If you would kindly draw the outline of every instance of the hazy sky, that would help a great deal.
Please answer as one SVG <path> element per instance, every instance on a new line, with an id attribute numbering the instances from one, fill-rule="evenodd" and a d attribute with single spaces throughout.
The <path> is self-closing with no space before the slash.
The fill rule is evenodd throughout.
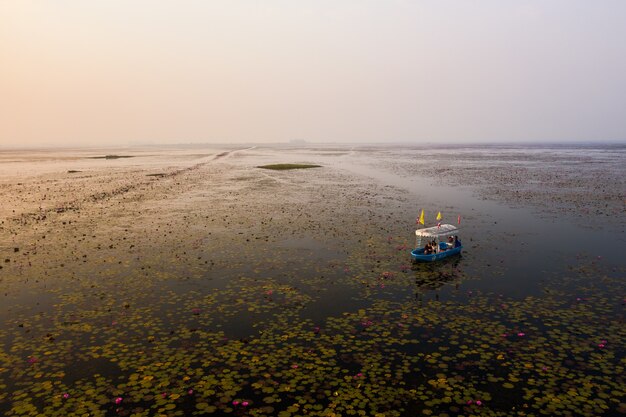
<path id="1" fill-rule="evenodd" d="M 539 141 L 626 140 L 626 0 L 431 0 L 272 0 L 254 1 L 56 0 L 52 1 L 0 0 L 0 145 L 83 145 L 197 142 L 273 142 L 294 139 L 329 142 Z"/>

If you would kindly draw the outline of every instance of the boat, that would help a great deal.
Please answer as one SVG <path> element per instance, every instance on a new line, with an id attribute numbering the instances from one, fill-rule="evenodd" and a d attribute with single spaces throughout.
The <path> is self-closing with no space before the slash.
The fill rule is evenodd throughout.
<path id="1" fill-rule="evenodd" d="M 437 261 L 455 255 L 460 254 L 463 248 L 461 242 L 458 238 L 458 234 L 459 228 L 450 224 L 442 224 L 437 226 L 416 230 L 416 249 L 411 251 L 411 255 L 414 261 L 419 262 L 428 262 Z M 428 242 L 433 240 L 435 241 L 438 248 L 435 253 L 427 254 L 424 253 L 424 245 Z M 454 236 L 453 242 L 441 241 L 442 238 Z"/>

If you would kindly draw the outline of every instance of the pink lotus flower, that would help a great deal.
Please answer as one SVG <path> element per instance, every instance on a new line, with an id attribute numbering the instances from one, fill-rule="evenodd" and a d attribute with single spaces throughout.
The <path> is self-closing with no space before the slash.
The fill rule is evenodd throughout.
<path id="1" fill-rule="evenodd" d="M 193 389 L 189 389 L 188 392 L 189 395 L 193 395 L 194 392 Z"/>
<path id="2" fill-rule="evenodd" d="M 118 397 L 116 398 L 115 399 L 115 404 L 118 405 L 122 403 L 123 399 L 122 397 Z"/>
<path id="3" fill-rule="evenodd" d="M 67 399 L 71 396 L 67 393 L 64 393 L 63 396 L 64 399 Z"/>
<path id="4" fill-rule="evenodd" d="M 476 405 L 481 406 L 482 405 L 482 401 L 480 400 L 476 400 Z"/>
<path id="5" fill-rule="evenodd" d="M 247 407 L 249 404 L 249 402 L 247 401 L 243 401 L 242 404 L 243 407 Z"/>
<path id="6" fill-rule="evenodd" d="M 233 403 L 232 404 L 235 406 L 239 405 L 240 402 L 236 400 L 235 400 L 231 402 Z"/>
<path id="7" fill-rule="evenodd" d="M 519 337 L 524 337 L 525 335 L 525 333 L 523 332 L 518 332 L 517 335 Z"/>
<path id="8" fill-rule="evenodd" d="M 298 365 L 297 364 L 293 364 L 291 367 L 294 369 L 297 369 L 298 367 Z"/>

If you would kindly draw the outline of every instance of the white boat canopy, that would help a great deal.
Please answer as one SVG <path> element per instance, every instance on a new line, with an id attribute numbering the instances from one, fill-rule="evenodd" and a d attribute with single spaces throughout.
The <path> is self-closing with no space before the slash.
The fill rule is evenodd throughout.
<path id="1" fill-rule="evenodd" d="M 436 226 L 422 229 L 417 229 L 415 233 L 419 237 L 437 237 L 444 236 L 453 235 L 457 233 L 459 229 L 455 226 L 450 224 L 441 224 L 440 226 Z"/>

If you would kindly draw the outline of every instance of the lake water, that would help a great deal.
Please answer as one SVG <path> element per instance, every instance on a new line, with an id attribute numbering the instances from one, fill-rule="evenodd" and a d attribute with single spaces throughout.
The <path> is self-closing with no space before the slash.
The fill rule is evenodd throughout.
<path id="1" fill-rule="evenodd" d="M 6 415 L 252 415 L 256 416 L 375 415 L 394 416 L 425 415 L 623 415 L 626 411 L 624 388 L 625 223 L 624 211 L 626 148 L 622 146 L 533 147 L 513 146 L 430 147 L 276 146 L 15 152 L 1 156 L 1 197 L 11 205 L 2 207 L 0 246 L 5 259 L 0 277 L 4 292 L 0 315 L 0 411 Z M 444 222 L 455 224 L 460 214 L 463 254 L 435 264 L 412 264 L 409 253 L 414 244 L 415 218 L 424 208 L 428 227 L 436 224 L 435 213 L 442 212 Z M 268 163 L 315 163 L 322 168 L 271 172 L 256 167 Z M 90 159 L 107 154 L 131 156 L 118 159 Z"/>

